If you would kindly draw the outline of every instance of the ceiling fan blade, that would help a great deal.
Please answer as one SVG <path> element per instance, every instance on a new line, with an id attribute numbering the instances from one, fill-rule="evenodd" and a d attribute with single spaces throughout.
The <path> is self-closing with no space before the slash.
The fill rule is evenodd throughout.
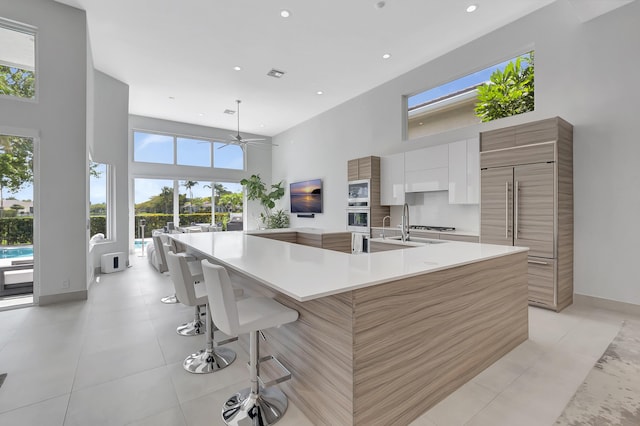
<path id="1" fill-rule="evenodd" d="M 254 138 L 244 139 L 243 137 L 242 142 L 251 142 L 266 141 L 266 139 L 262 138 Z"/>

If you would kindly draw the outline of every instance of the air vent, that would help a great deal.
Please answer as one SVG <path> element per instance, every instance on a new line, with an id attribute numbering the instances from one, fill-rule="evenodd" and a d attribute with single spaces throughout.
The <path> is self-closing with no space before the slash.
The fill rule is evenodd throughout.
<path id="1" fill-rule="evenodd" d="M 234 115 L 236 112 L 235 110 L 225 109 L 224 112 L 224 114 Z"/>
<path id="2" fill-rule="evenodd" d="M 281 78 L 285 73 L 286 72 L 282 71 L 276 69 L 272 69 L 266 74 L 269 76 L 276 78 Z"/>

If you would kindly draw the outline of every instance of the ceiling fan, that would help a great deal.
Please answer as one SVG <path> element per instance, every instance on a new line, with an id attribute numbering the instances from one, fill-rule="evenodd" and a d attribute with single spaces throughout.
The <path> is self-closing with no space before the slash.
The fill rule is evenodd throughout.
<path id="1" fill-rule="evenodd" d="M 225 146 L 232 145 L 239 145 L 244 150 L 245 146 L 249 145 L 254 146 L 278 146 L 262 138 L 251 138 L 247 139 L 243 138 L 240 134 L 240 106 L 241 100 L 236 100 L 237 106 L 237 135 L 229 134 L 231 140 L 227 140 L 224 145 L 220 146 L 218 149 L 224 148 Z"/>

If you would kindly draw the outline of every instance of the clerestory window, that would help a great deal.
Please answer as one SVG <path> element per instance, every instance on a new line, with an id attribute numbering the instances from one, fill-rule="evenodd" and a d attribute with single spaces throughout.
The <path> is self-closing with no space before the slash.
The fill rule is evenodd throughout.
<path id="1" fill-rule="evenodd" d="M 6 20 L 0 19 L 0 95 L 32 100 L 36 98 L 36 57 L 35 53 L 36 39 L 36 28 Z"/>
<path id="2" fill-rule="evenodd" d="M 407 96 L 407 140 L 466 126 L 524 113 L 534 110 L 534 51 L 527 53 L 414 95 Z"/>

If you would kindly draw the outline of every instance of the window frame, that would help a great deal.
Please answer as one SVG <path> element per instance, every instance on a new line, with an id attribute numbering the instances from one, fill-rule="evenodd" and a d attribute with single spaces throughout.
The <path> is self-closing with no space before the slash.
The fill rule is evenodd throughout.
<path id="1" fill-rule="evenodd" d="M 478 119 L 478 122 L 473 124 L 463 124 L 421 135 L 414 136 L 410 136 L 410 121 L 412 118 L 410 114 L 409 99 L 423 93 L 449 84 L 504 63 L 512 62 L 518 58 L 524 57 L 530 53 L 535 53 L 535 46 L 531 44 L 515 51 L 515 53 L 505 55 L 495 60 L 485 62 L 489 65 L 481 65 L 459 73 L 453 78 L 449 77 L 425 89 L 420 89 L 402 96 L 402 103 L 403 107 L 402 114 L 403 123 L 402 132 L 402 141 L 405 142 L 411 141 L 437 134 L 453 131 L 475 125 L 485 124 Z M 449 104 L 445 101 L 441 107 L 432 109 L 429 114 L 447 112 Z M 491 122 L 505 118 L 513 117 L 535 111 L 535 103 L 533 110 L 511 116 L 498 118 L 488 122 Z M 455 91 L 439 97 L 443 98 L 447 96 L 455 95 Z M 438 99 L 437 97 L 431 101 Z"/>
<path id="2" fill-rule="evenodd" d="M 131 162 L 139 164 L 149 164 L 161 166 L 166 166 L 191 167 L 203 170 L 209 169 L 214 170 L 229 170 L 243 172 L 247 170 L 247 152 L 241 146 L 240 151 L 242 154 L 242 168 L 238 169 L 221 167 L 215 167 L 215 143 L 226 144 L 226 142 L 215 138 L 196 136 L 192 136 L 181 134 L 133 128 L 132 131 L 132 145 Z M 135 145 L 135 141 L 136 133 L 140 133 L 171 137 L 173 140 L 173 163 L 164 163 L 141 161 L 135 159 L 136 154 Z M 178 139 L 188 139 L 210 143 L 210 166 L 187 165 L 178 163 Z"/>
<path id="3" fill-rule="evenodd" d="M 98 244 L 116 241 L 116 236 L 114 235 L 115 225 L 115 187 L 116 189 L 115 180 L 115 166 L 109 163 L 104 163 L 90 159 L 89 162 L 104 165 L 105 167 L 105 201 L 106 205 L 105 212 L 105 223 L 106 231 L 104 240 L 94 241 L 94 244 Z M 91 175 L 89 175 L 89 221 L 91 216 L 90 207 L 91 209 Z"/>
<path id="4" fill-rule="evenodd" d="M 39 79 L 38 43 L 39 37 L 37 27 L 2 17 L 0 17 L 0 27 L 5 29 L 32 35 L 34 39 L 34 48 L 33 52 L 34 56 L 34 94 L 33 98 L 28 98 L 3 94 L 0 94 L 0 99 L 12 100 L 31 103 L 39 103 Z"/>

